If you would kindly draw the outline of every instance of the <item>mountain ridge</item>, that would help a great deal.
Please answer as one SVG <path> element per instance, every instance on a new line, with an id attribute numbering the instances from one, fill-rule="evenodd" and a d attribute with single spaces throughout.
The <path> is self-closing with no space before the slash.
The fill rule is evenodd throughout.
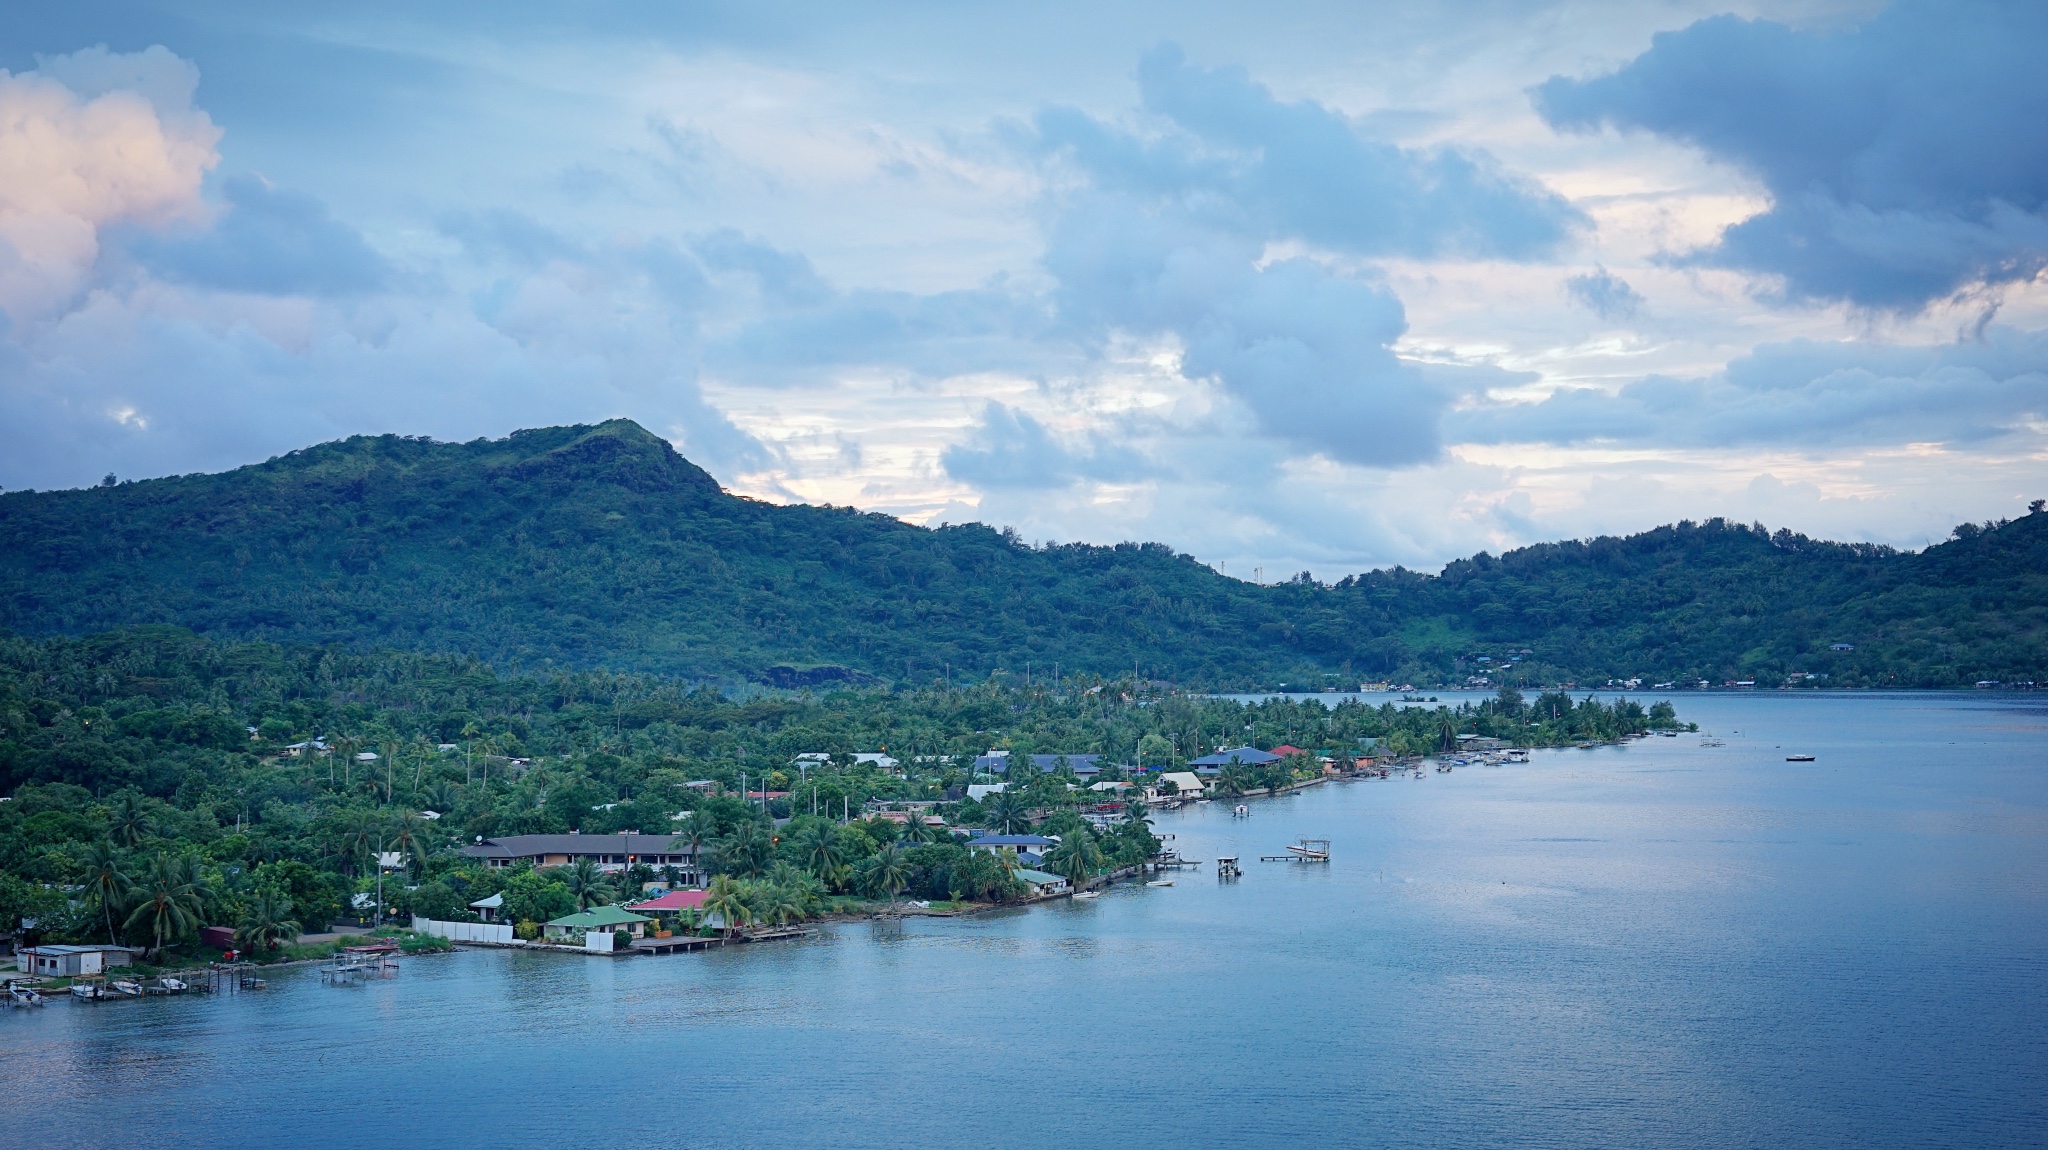
<path id="1" fill-rule="evenodd" d="M 1714 520 L 1456 559 L 1434 575 L 1393 567 L 1322 584 L 1304 577 L 1271 586 L 1233 580 L 1162 543 L 1032 545 L 981 523 L 927 528 L 847 508 L 772 504 L 724 492 L 714 478 L 630 419 L 452 443 L 389 434 L 333 440 L 230 471 L 65 491 L 0 493 L 0 625 L 27 634 L 81 633 L 138 624 L 172 624 L 227 638 L 461 652 L 510 668 L 599 667 L 797 686 L 1075 670 L 1143 674 L 1207 687 L 1317 685 L 1386 677 L 1433 684 L 1502 677 L 1501 660 L 1524 660 L 1508 677 L 1528 682 L 1826 675 L 1829 685 L 1942 685 L 2036 677 L 2048 628 L 2048 514 L 1973 528 L 1922 552 L 1821 541 Z"/>

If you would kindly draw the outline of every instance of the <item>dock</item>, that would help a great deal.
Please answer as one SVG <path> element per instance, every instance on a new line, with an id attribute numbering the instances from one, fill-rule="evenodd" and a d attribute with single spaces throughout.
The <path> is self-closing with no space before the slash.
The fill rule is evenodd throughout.
<path id="1" fill-rule="evenodd" d="M 1304 838 L 1295 845 L 1286 848 L 1287 853 L 1274 855 L 1261 855 L 1261 861 L 1277 861 L 1311 863 L 1328 863 L 1330 859 L 1330 840 Z"/>

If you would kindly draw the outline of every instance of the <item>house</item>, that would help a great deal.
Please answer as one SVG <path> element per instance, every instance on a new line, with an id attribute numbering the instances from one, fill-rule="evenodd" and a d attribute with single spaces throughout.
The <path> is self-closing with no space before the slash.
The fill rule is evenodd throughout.
<path id="1" fill-rule="evenodd" d="M 855 753 L 853 757 L 856 766 L 863 766 L 870 765 L 886 771 L 895 771 L 899 764 L 898 760 L 884 753 Z"/>
<path id="2" fill-rule="evenodd" d="M 1067 892 L 1070 884 L 1066 878 L 1045 872 L 1032 869 L 1019 869 L 1013 873 L 1029 886 L 1034 897 L 1040 897 Z"/>
<path id="3" fill-rule="evenodd" d="M 924 812 L 900 811 L 881 811 L 873 813 L 869 817 L 893 822 L 899 824 L 907 824 L 911 813 L 919 813 L 923 825 L 934 830 L 949 830 L 946 820 L 942 817 Z"/>
<path id="4" fill-rule="evenodd" d="M 313 739 L 288 745 L 282 749 L 288 757 L 300 757 L 307 753 L 327 753 L 329 749 L 328 744 L 322 739 Z"/>
<path id="5" fill-rule="evenodd" d="M 630 905 L 627 909 L 634 913 L 653 916 L 666 916 L 678 914 L 684 911 L 701 909 L 709 896 L 709 892 L 704 890 L 672 891 L 655 898 Z"/>
<path id="6" fill-rule="evenodd" d="M 992 852 L 1006 851 L 1018 854 L 1021 859 L 1025 854 L 1041 856 L 1050 848 L 1056 844 L 1055 840 L 1035 835 L 984 835 L 968 841 L 967 847 Z"/>
<path id="7" fill-rule="evenodd" d="M 18 970 L 40 976 L 59 977 L 102 974 L 107 968 L 130 965 L 131 951 L 128 947 L 97 945 L 43 945 L 19 949 L 16 956 Z"/>
<path id="8" fill-rule="evenodd" d="M 1299 754 L 1305 755 L 1310 753 L 1304 749 L 1287 744 L 1283 744 L 1272 749 L 1270 753 L 1278 757 Z"/>
<path id="9" fill-rule="evenodd" d="M 486 922 L 493 921 L 495 914 L 503 909 L 504 901 L 502 892 L 468 903 L 469 908 L 477 913 Z"/>
<path id="10" fill-rule="evenodd" d="M 483 839 L 462 849 L 463 853 L 491 867 L 509 867 L 523 859 L 540 868 L 571 865 L 579 858 L 591 858 L 605 871 L 621 871 L 635 863 L 653 867 L 674 866 L 682 870 L 686 882 L 697 882 L 697 861 L 689 846 L 671 834 L 650 835 L 635 833 L 581 835 L 581 833 L 520 835 Z"/>
<path id="11" fill-rule="evenodd" d="M 1057 754 L 1033 754 L 1028 756 L 1034 766 L 1042 773 L 1052 773 L 1058 770 L 1063 762 L 1077 775 L 1085 777 L 1099 774 L 1103 767 L 1103 754 Z M 975 758 L 975 773 L 1007 773 L 1012 753 L 1006 750 L 995 750 Z"/>
<path id="12" fill-rule="evenodd" d="M 643 936 L 645 926 L 651 919 L 616 906 L 606 905 L 591 908 L 585 911 L 549 921 L 544 926 L 545 936 L 552 941 L 567 941 L 578 935 L 600 930 L 611 931 L 626 928 L 635 939 Z"/>
<path id="13" fill-rule="evenodd" d="M 1466 751 L 1494 751 L 1506 749 L 1508 745 L 1505 740 L 1473 734 L 1462 734 L 1457 736 L 1460 749 Z"/>
<path id="14" fill-rule="evenodd" d="M 1097 792 L 1109 792 L 1117 794 L 1127 790 L 1135 789 L 1135 785 L 1129 782 L 1117 781 L 1099 782 L 1091 784 L 1087 789 Z"/>
<path id="15" fill-rule="evenodd" d="M 1162 783 L 1170 781 L 1178 788 L 1176 795 L 1182 797 L 1199 797 L 1205 793 L 1205 784 L 1195 772 L 1168 772 L 1161 775 Z M 1164 791 L 1163 785 L 1160 790 Z"/>
<path id="16" fill-rule="evenodd" d="M 1234 749 L 1228 749 L 1192 760 L 1188 763 L 1198 774 L 1211 775 L 1219 773 L 1224 766 L 1235 764 L 1243 766 L 1262 766 L 1280 761 L 1280 755 L 1246 746 Z"/>
<path id="17" fill-rule="evenodd" d="M 989 795 L 1003 792 L 1007 788 L 1007 783 L 997 783 L 995 784 L 971 784 L 966 787 L 966 795 L 968 799 L 975 801 L 981 801 Z"/>

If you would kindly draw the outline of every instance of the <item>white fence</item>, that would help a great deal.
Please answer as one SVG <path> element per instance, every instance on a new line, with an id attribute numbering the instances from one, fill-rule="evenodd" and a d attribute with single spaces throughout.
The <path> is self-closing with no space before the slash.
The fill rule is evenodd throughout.
<path id="1" fill-rule="evenodd" d="M 584 945 L 587 950 L 609 953 L 613 951 L 615 939 L 613 933 L 607 930 L 589 931 L 585 936 Z"/>
<path id="2" fill-rule="evenodd" d="M 455 922 L 435 920 L 414 916 L 411 927 L 415 932 L 434 935 L 460 942 L 512 943 L 514 939 L 513 928 L 508 924 Z"/>

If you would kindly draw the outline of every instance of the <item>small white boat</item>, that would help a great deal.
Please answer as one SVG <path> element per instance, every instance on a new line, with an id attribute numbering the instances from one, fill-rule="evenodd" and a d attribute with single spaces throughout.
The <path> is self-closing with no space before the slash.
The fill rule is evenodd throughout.
<path id="1" fill-rule="evenodd" d="M 95 982 L 82 982 L 73 984 L 69 989 L 70 995 L 77 999 L 88 1001 L 98 1001 L 106 998 L 106 989 L 103 984 Z"/>
<path id="2" fill-rule="evenodd" d="M 183 993 L 189 990 L 189 985 L 180 979 L 169 977 L 159 979 L 160 985 L 167 991 L 174 994 Z"/>
<path id="3" fill-rule="evenodd" d="M 1078 900 L 1085 899 L 1095 899 L 1101 897 L 1101 892 L 1097 891 L 1082 891 L 1074 894 L 1074 898 Z"/>
<path id="4" fill-rule="evenodd" d="M 109 989 L 113 992 L 124 996 L 137 997 L 143 995 L 143 989 L 140 983 L 130 980 L 115 980 L 109 984 Z"/>
<path id="5" fill-rule="evenodd" d="M 20 984 L 10 984 L 8 988 L 8 996 L 14 1006 L 39 1006 L 44 1004 L 43 996 L 33 987 Z"/>
<path id="6" fill-rule="evenodd" d="M 1167 880 L 1156 880 L 1147 882 L 1147 887 L 1171 887 L 1175 885 L 1173 880 L 1169 879 Z"/>
<path id="7" fill-rule="evenodd" d="M 1815 756 L 1810 754 L 1797 754 L 1786 756 L 1786 761 L 1791 762 L 1812 762 L 1816 761 Z"/>

